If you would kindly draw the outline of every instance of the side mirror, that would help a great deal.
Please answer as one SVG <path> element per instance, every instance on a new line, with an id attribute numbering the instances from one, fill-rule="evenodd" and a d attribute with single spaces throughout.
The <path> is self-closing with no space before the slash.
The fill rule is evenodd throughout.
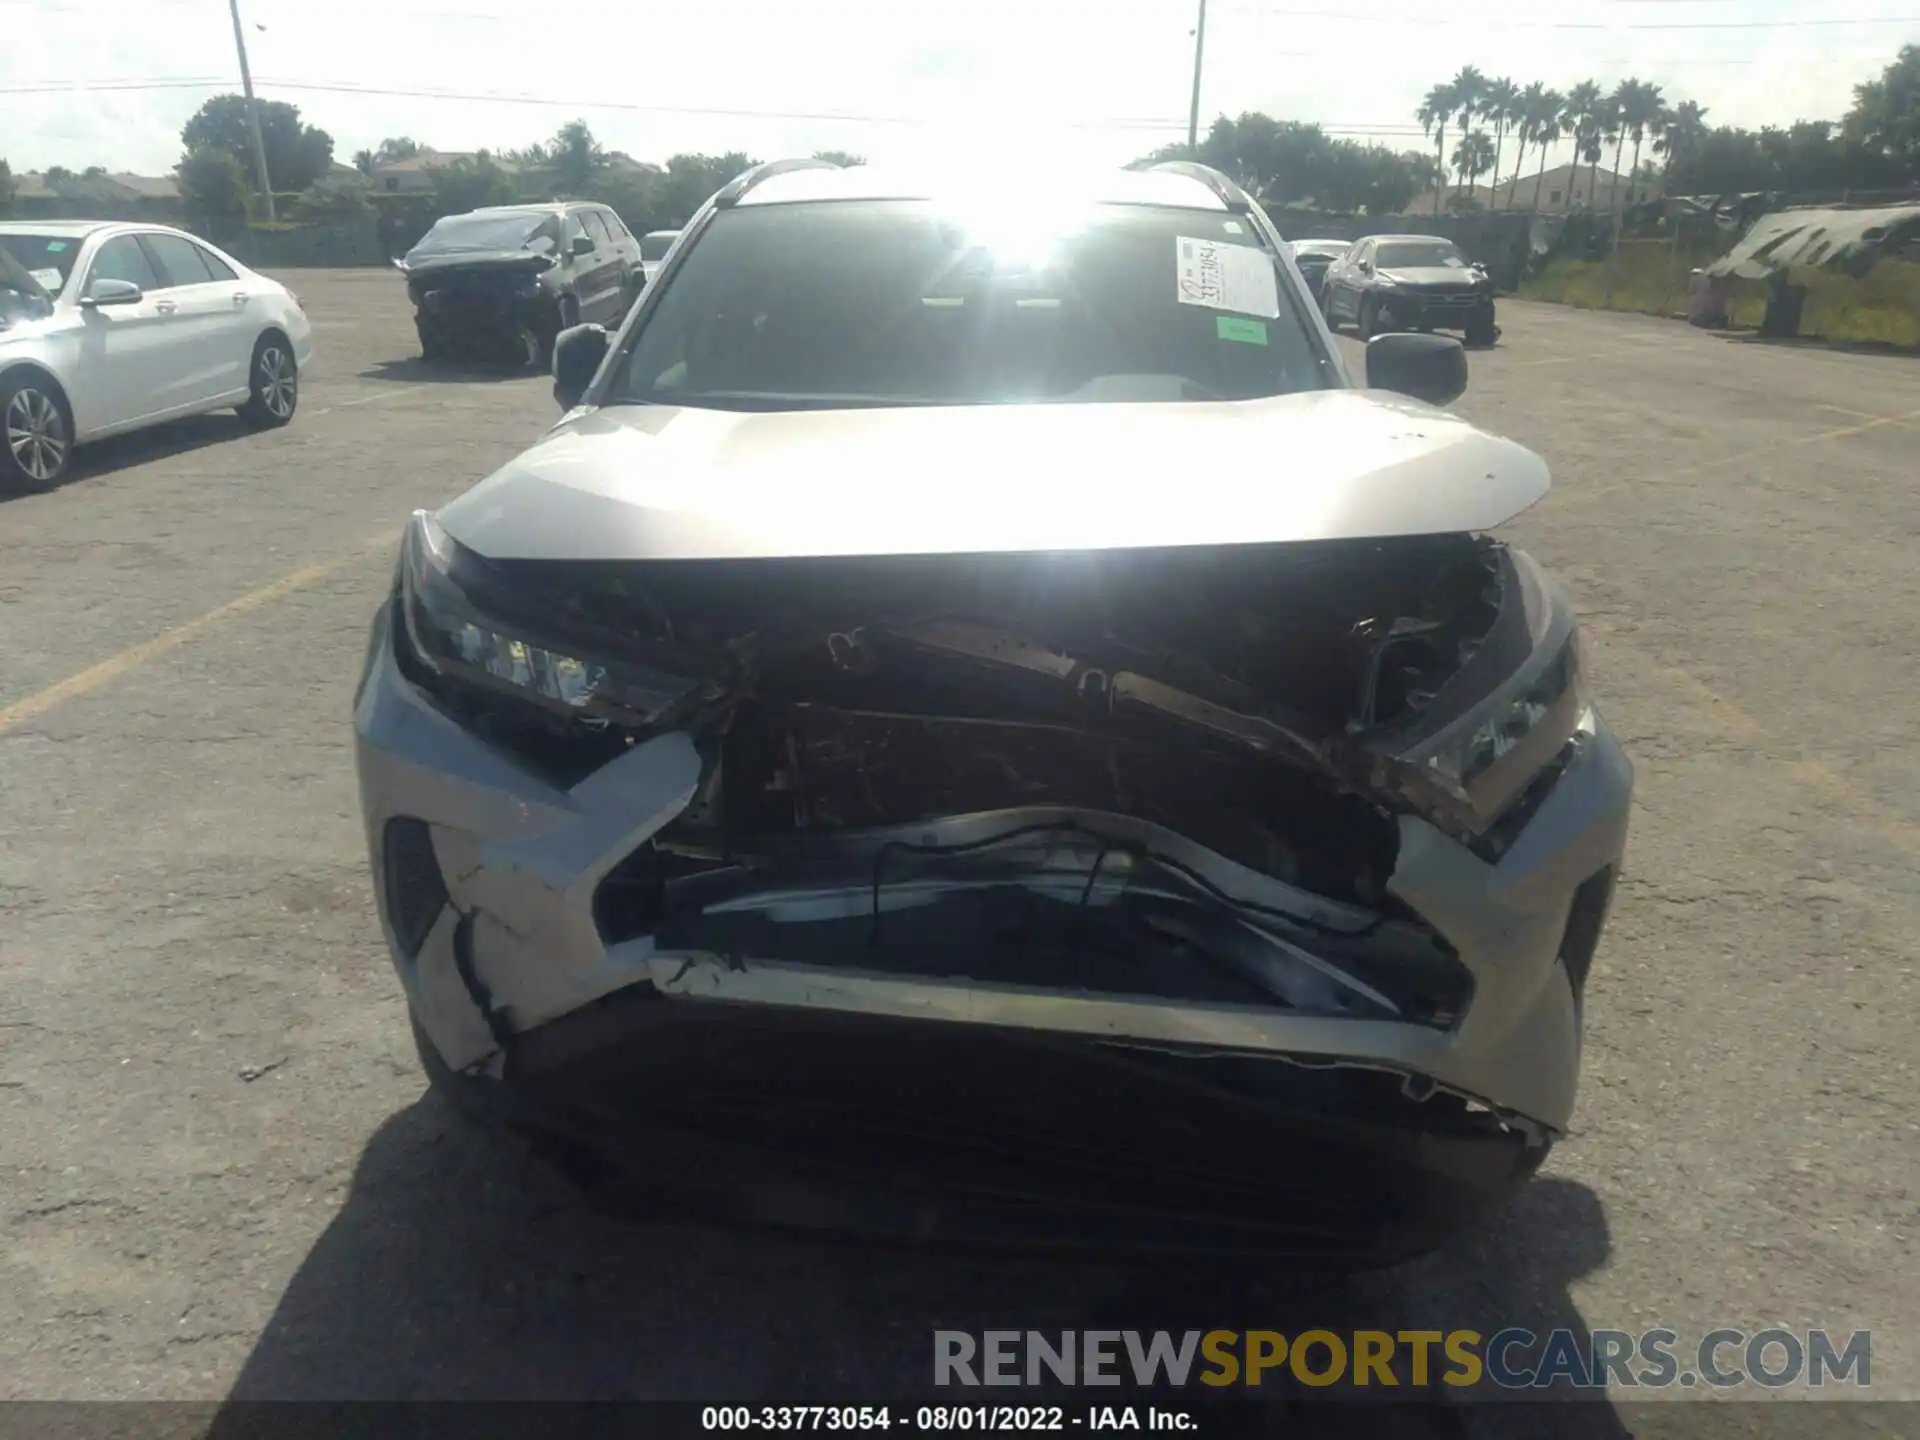
<path id="1" fill-rule="evenodd" d="M 609 337 L 606 328 L 597 324 L 581 324 L 562 331 L 556 339 L 553 354 L 554 397 L 563 410 L 570 410 L 579 404 L 609 348 Z"/>
<path id="2" fill-rule="evenodd" d="M 144 298 L 141 286 L 129 281 L 101 277 L 92 281 L 86 294 L 80 301 L 82 308 L 92 308 L 136 304 Z"/>
<path id="3" fill-rule="evenodd" d="M 1392 391 L 1438 406 L 1449 404 L 1466 391 L 1468 380 L 1468 365 L 1463 344 L 1452 337 L 1414 333 L 1388 333 L 1369 340 L 1365 354 L 1366 381 L 1369 388 Z"/>
<path id="4" fill-rule="evenodd" d="M 570 254 L 574 256 L 580 256 L 591 254 L 595 248 L 593 240 L 587 235 L 578 235 L 573 238 L 570 247 Z"/>

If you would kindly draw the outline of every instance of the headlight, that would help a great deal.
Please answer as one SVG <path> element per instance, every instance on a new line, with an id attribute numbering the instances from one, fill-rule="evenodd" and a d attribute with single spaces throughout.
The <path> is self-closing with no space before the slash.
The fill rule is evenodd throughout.
<path id="1" fill-rule="evenodd" d="M 1383 288 L 1394 288 L 1399 282 L 1393 276 L 1382 273 L 1375 276 L 1376 283 Z"/>
<path id="2" fill-rule="evenodd" d="M 1585 706 L 1581 685 L 1577 628 L 1569 600 L 1528 557 L 1510 551 L 1501 612 L 1474 663 L 1487 669 L 1478 680 L 1464 667 L 1453 683 L 1465 687 L 1468 700 L 1455 703 L 1446 718 L 1417 738 L 1399 745 L 1399 770 L 1432 802 L 1467 829 L 1478 831 L 1497 818 L 1572 738 Z"/>
<path id="3" fill-rule="evenodd" d="M 1470 716 L 1471 724 L 1464 726 L 1426 757 L 1426 767 L 1451 787 L 1463 792 L 1521 746 L 1571 697 L 1577 718 L 1579 689 L 1578 636 L 1571 635 L 1529 682 L 1496 694 L 1490 703 Z"/>
<path id="4" fill-rule="evenodd" d="M 593 648 L 548 632 L 552 622 L 498 618 L 476 598 L 486 593 L 483 561 L 459 548 L 426 511 L 418 511 L 410 520 L 401 560 L 401 610 L 406 638 L 413 657 L 438 676 L 455 678 L 476 687 L 514 695 L 561 712 L 633 724 L 657 721 L 681 703 L 699 698 L 708 688 L 699 681 L 667 673 L 637 661 L 590 652 Z M 552 607 L 535 603 L 527 608 L 551 612 Z"/>

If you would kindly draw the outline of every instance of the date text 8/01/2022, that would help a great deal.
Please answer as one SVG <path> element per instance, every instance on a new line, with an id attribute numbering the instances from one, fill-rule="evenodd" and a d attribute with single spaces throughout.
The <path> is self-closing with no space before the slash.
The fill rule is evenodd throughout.
<path id="1" fill-rule="evenodd" d="M 1063 1406 L 1055 1405 L 924 1405 L 911 1408 L 882 1406 L 705 1406 L 700 1413 L 703 1431 L 860 1431 L 901 1429 L 915 1433 L 1135 1430 L 1165 1432 L 1192 1432 L 1198 1428 L 1194 1417 L 1184 1410 L 1133 1405 Z"/>

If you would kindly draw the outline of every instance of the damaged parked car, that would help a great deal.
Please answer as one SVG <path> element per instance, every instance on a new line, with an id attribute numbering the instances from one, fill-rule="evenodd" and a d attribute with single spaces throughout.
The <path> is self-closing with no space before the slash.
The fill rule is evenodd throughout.
<path id="1" fill-rule="evenodd" d="M 394 265 L 405 275 L 423 358 L 430 361 L 452 358 L 515 360 L 540 369 L 550 364 L 554 339 L 561 330 L 585 322 L 619 324 L 644 284 L 639 244 L 611 208 L 587 203 L 490 207 L 441 219 Z"/>
<path id="2" fill-rule="evenodd" d="M 1468 260 L 1453 241 L 1437 236 L 1385 235 L 1365 238 L 1335 260 L 1325 272 L 1319 295 L 1327 323 L 1336 330 L 1350 322 L 1362 341 L 1385 331 L 1460 330 L 1471 347 L 1493 346 L 1500 334 L 1495 320 L 1495 285 L 1485 268 Z"/>
<path id="3" fill-rule="evenodd" d="M 1350 375 L 1264 212 L 1219 172 L 1179 162 L 1072 182 L 1056 172 L 983 181 L 794 161 L 756 167 L 709 199 L 617 335 L 586 325 L 561 336 L 554 364 L 562 421 L 526 453 L 407 530 L 355 697 L 356 763 L 379 914 L 431 1083 L 462 1106 L 530 1133 L 574 1175 L 731 1217 L 915 1238 L 1288 1255 L 1336 1266 L 1382 1264 L 1430 1247 L 1525 1183 L 1574 1111 L 1584 993 L 1626 840 L 1632 771 L 1587 694 L 1569 598 L 1530 557 L 1488 534 L 1547 493 L 1543 461 L 1441 409 L 1467 382 L 1464 351 L 1445 336 L 1380 335 Z"/>

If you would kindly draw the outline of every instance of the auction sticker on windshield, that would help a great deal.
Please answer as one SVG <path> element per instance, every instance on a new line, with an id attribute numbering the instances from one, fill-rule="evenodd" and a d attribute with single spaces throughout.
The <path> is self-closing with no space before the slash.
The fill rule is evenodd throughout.
<path id="1" fill-rule="evenodd" d="M 1270 258 L 1261 249 L 1186 236 L 1176 236 L 1176 261 L 1179 302 L 1270 319 L 1279 317 L 1279 309 L 1276 273 Z"/>

